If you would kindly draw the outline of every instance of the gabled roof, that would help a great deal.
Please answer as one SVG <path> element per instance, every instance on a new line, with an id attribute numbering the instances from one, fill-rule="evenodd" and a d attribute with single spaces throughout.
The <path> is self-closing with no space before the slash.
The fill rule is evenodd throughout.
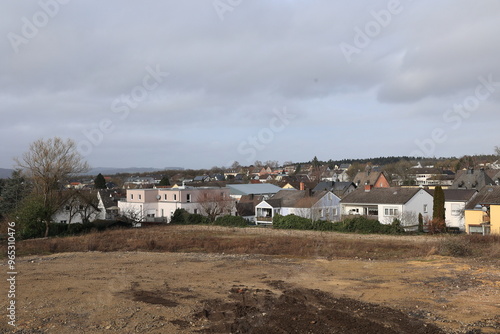
<path id="1" fill-rule="evenodd" d="M 418 193 L 422 189 L 418 188 L 403 188 L 392 187 L 388 188 L 373 188 L 369 191 L 365 191 L 363 188 L 359 188 L 348 194 L 342 199 L 342 204 L 405 204 Z"/>
<path id="2" fill-rule="evenodd" d="M 107 208 L 113 207 L 117 205 L 117 201 L 122 198 L 126 198 L 126 194 L 124 194 L 115 190 L 98 190 L 99 193 L 103 203 L 104 207 Z"/>
<path id="3" fill-rule="evenodd" d="M 236 205 L 236 209 L 239 216 L 254 216 L 255 214 L 255 206 L 259 203 L 264 199 L 264 195 L 243 195 L 240 199 Z"/>
<path id="4" fill-rule="evenodd" d="M 301 191 L 300 190 L 284 189 L 275 194 L 273 197 L 265 201 L 267 203 L 273 207 L 306 208 L 310 208 L 320 200 L 328 191 L 321 191 L 313 193 L 307 190 Z"/>
<path id="5" fill-rule="evenodd" d="M 360 186 L 367 185 L 375 185 L 380 176 L 382 175 L 387 179 L 383 173 L 384 172 L 374 171 L 367 171 L 363 172 L 358 172 L 353 179 L 353 181 L 356 185 Z"/>
<path id="6" fill-rule="evenodd" d="M 478 205 L 500 205 L 500 186 L 486 186 L 481 189 L 473 199 L 466 205 L 465 209 L 470 210 L 474 209 Z"/>
<path id="7" fill-rule="evenodd" d="M 495 184 L 493 180 L 487 175 L 485 171 L 481 169 L 480 170 L 468 169 L 470 170 L 465 170 L 457 172 L 457 176 L 455 180 L 450 188 L 453 189 L 480 189 L 487 185 Z"/>

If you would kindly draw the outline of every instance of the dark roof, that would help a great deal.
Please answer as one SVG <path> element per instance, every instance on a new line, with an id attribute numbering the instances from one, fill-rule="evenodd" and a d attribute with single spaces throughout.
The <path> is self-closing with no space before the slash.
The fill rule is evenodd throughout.
<path id="1" fill-rule="evenodd" d="M 487 175 L 485 171 L 481 169 L 479 170 L 470 169 L 466 170 L 457 172 L 457 176 L 454 181 L 450 188 L 453 189 L 480 189 L 487 185 L 491 185 L 495 182 Z"/>
<path id="2" fill-rule="evenodd" d="M 465 209 L 469 210 L 474 209 L 478 205 L 489 205 L 493 204 L 500 205 L 500 186 L 486 186 L 481 189 L 473 199 L 466 205 Z"/>
<path id="3" fill-rule="evenodd" d="M 313 205 L 327 193 L 327 191 L 320 191 L 313 193 L 306 190 L 302 191 L 298 190 L 291 190 L 284 189 L 275 194 L 274 196 L 265 201 L 273 207 L 288 207 L 305 208 L 309 208 Z"/>
<path id="4" fill-rule="evenodd" d="M 117 206 L 117 201 L 122 198 L 126 198 L 126 194 L 120 192 L 115 190 L 99 190 L 99 192 L 105 208 L 111 208 L 109 207 Z"/>
<path id="5" fill-rule="evenodd" d="M 259 203 L 264 199 L 264 196 L 260 195 L 242 195 L 238 203 L 236 205 L 236 209 L 239 216 L 254 216 L 255 214 L 255 206 Z"/>
<path id="6" fill-rule="evenodd" d="M 412 168 L 408 169 L 408 173 L 411 174 L 438 174 L 436 175 L 442 174 L 442 170 L 438 168 L 435 168 L 423 167 L 421 168 Z"/>
<path id="7" fill-rule="evenodd" d="M 404 204 L 407 202 L 421 190 L 420 188 L 405 188 L 392 187 L 388 188 L 372 188 L 369 192 L 362 188 L 359 188 L 348 194 L 342 199 L 342 203 L 372 204 Z"/>
<path id="8" fill-rule="evenodd" d="M 369 185 L 375 185 L 375 184 L 378 179 L 383 173 L 384 172 L 374 171 L 366 171 L 362 172 L 358 172 L 353 179 L 353 181 L 356 185 L 361 186 L 368 184 Z"/>
<path id="9" fill-rule="evenodd" d="M 351 186 L 356 189 L 356 185 L 352 182 L 343 182 L 325 181 L 321 181 L 323 182 L 319 182 L 317 186 L 313 189 L 314 192 L 319 191 L 323 191 L 325 190 L 333 192 L 335 195 L 341 198 L 345 196 L 347 191 Z"/>
<path id="10" fill-rule="evenodd" d="M 470 200 L 477 192 L 477 190 L 473 189 L 443 189 L 443 190 L 445 197 L 445 201 L 455 201 L 466 202 Z M 434 195 L 434 189 L 429 189 L 428 191 L 433 197 Z"/>

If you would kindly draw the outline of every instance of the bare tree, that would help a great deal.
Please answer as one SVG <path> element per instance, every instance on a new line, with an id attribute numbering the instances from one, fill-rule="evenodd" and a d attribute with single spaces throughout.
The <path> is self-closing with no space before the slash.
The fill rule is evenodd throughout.
<path id="1" fill-rule="evenodd" d="M 23 154 L 21 158 L 14 158 L 18 168 L 20 168 L 25 176 L 33 182 L 35 194 L 41 195 L 43 199 L 43 203 L 46 212 L 43 218 L 45 222 L 45 237 L 48 236 L 50 220 L 53 214 L 58 210 L 60 202 L 57 193 L 61 190 L 63 183 L 69 179 L 72 175 L 85 172 L 89 170 L 89 166 L 78 151 L 75 142 L 70 139 L 64 140 L 57 137 L 45 140 L 39 139 L 31 144 L 28 151 Z"/>
<path id="2" fill-rule="evenodd" d="M 215 221 L 216 217 L 226 214 L 231 214 L 234 208 L 235 204 L 233 199 L 226 193 L 222 190 L 216 189 L 207 189 L 199 192 L 196 201 L 199 205 L 203 214 L 207 216 L 211 221 Z"/>
<path id="3" fill-rule="evenodd" d="M 279 162 L 276 160 L 268 160 L 263 164 L 266 166 L 273 168 L 275 168 L 279 166 Z"/>

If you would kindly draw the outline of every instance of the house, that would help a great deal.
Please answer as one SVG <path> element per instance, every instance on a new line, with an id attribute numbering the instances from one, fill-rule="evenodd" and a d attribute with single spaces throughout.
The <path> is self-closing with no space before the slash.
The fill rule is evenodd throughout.
<path id="1" fill-rule="evenodd" d="M 292 214 L 314 220 L 321 220 L 336 221 L 340 219 L 340 199 L 329 191 L 323 191 L 313 192 L 310 190 L 281 190 L 270 198 L 259 203 L 255 208 L 256 224 L 272 224 L 272 219 L 276 214 L 285 215 Z"/>
<path id="2" fill-rule="evenodd" d="M 259 183 L 253 184 L 228 184 L 227 187 L 230 192 L 230 196 L 238 201 L 244 195 L 266 195 L 269 197 L 281 190 L 281 188 L 275 185 L 266 183 Z"/>
<path id="3" fill-rule="evenodd" d="M 61 192 L 59 200 L 60 203 L 59 208 L 51 218 L 53 222 L 65 224 L 84 223 L 93 221 L 97 219 L 103 219 L 104 213 L 99 209 L 98 205 L 97 192 L 93 191 L 80 190 L 74 191 L 69 190 Z"/>
<path id="4" fill-rule="evenodd" d="M 201 176 L 196 176 L 193 180 L 193 182 L 208 182 L 210 181 L 210 177 L 207 175 L 199 175 Z"/>
<path id="5" fill-rule="evenodd" d="M 98 219 L 111 220 L 118 218 L 119 214 L 118 201 L 125 198 L 127 194 L 116 190 L 98 190 L 97 194 L 98 202 L 98 208 L 100 212 Z"/>
<path id="6" fill-rule="evenodd" d="M 474 189 L 443 189 L 445 200 L 445 218 L 446 226 L 450 228 L 465 232 L 466 230 L 464 210 L 468 202 L 476 195 L 478 191 Z M 431 195 L 434 196 L 434 190 L 428 190 Z"/>
<path id="7" fill-rule="evenodd" d="M 314 189 L 318 183 L 316 182 L 309 181 L 305 182 L 293 181 L 289 181 L 281 186 L 282 189 L 292 189 L 299 190 Z"/>
<path id="8" fill-rule="evenodd" d="M 478 233 L 485 235 L 490 234 L 500 234 L 500 186 L 484 186 L 465 207 L 465 219 L 466 231 L 471 234 Z"/>
<path id="9" fill-rule="evenodd" d="M 450 189 L 476 189 L 478 190 L 482 188 L 487 185 L 494 185 L 495 183 L 487 174 L 484 169 L 476 169 L 470 168 L 470 169 L 458 171 L 456 175 L 455 181 L 453 183 L 450 187 Z"/>
<path id="10" fill-rule="evenodd" d="M 132 185 L 130 184 L 139 185 L 151 185 L 157 183 L 157 180 L 156 180 L 152 177 L 147 176 L 143 177 L 138 176 L 134 176 L 126 179 L 124 184 L 127 185 Z"/>
<path id="11" fill-rule="evenodd" d="M 356 185 L 352 182 L 340 182 L 326 181 L 322 181 L 317 184 L 313 189 L 314 192 L 322 190 L 325 190 L 333 192 L 334 194 L 340 198 L 344 198 L 343 197 L 356 189 Z"/>
<path id="12" fill-rule="evenodd" d="M 438 168 L 430 167 L 416 167 L 408 170 L 408 177 L 415 181 L 414 184 L 418 186 L 438 186 L 436 185 L 445 186 L 451 186 L 455 178 L 455 174 L 451 171 Z"/>
<path id="13" fill-rule="evenodd" d="M 242 217 L 250 222 L 255 223 L 255 207 L 261 202 L 270 197 L 266 195 L 256 195 L 250 194 L 252 195 L 242 195 L 240 199 L 236 204 L 236 209 L 237 215 Z"/>
<path id="14" fill-rule="evenodd" d="M 389 183 L 388 179 L 384 173 L 379 171 L 372 171 L 368 170 L 363 172 L 358 172 L 355 176 L 352 181 L 357 187 L 362 187 L 365 185 L 370 185 L 376 188 L 386 188 L 390 187 L 390 183 Z"/>
<path id="15" fill-rule="evenodd" d="M 403 226 L 409 227 L 418 225 L 418 214 L 420 213 L 425 217 L 432 216 L 433 198 L 431 194 L 422 188 L 401 188 L 397 187 L 383 188 L 377 188 L 370 185 L 366 185 L 353 191 L 345 196 L 341 201 L 342 213 L 344 216 L 355 215 L 364 215 L 377 220 L 383 224 L 391 224 L 396 218 L 400 220 Z"/>
<path id="16" fill-rule="evenodd" d="M 184 209 L 190 213 L 206 215 L 218 211 L 218 215 L 231 214 L 235 214 L 234 200 L 230 196 L 230 192 L 229 188 L 210 187 L 194 187 L 183 186 L 175 188 L 128 189 L 127 190 L 126 198 L 118 201 L 119 213 L 137 222 L 164 222 L 168 223 L 175 210 L 180 208 Z"/>

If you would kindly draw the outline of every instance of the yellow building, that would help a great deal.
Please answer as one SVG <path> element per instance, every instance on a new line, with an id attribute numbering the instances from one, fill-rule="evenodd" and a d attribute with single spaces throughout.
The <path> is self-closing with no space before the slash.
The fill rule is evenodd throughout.
<path id="1" fill-rule="evenodd" d="M 500 234 L 500 186 L 484 186 L 479 192 L 465 207 L 465 222 L 467 230 L 467 233 L 496 234 Z"/>

